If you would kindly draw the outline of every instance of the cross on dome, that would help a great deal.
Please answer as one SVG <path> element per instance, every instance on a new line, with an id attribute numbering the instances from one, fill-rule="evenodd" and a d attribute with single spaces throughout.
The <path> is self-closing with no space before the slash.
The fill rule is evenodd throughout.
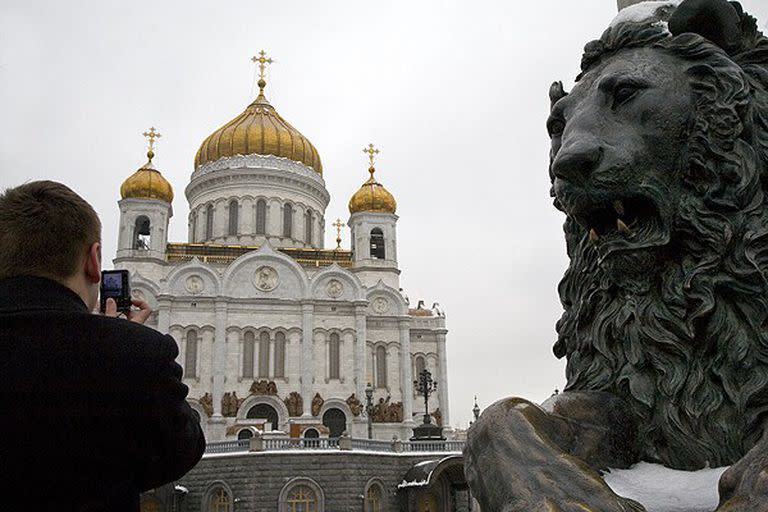
<path id="1" fill-rule="evenodd" d="M 252 63 L 258 64 L 259 72 L 259 79 L 257 83 L 259 87 L 260 91 L 259 96 L 263 98 L 263 92 L 265 85 L 266 87 L 265 74 L 266 66 L 274 62 L 272 58 L 267 57 L 265 50 L 261 50 L 257 56 L 253 56 L 251 59 Z"/>
<path id="2" fill-rule="evenodd" d="M 363 152 L 367 154 L 369 159 L 369 171 L 372 177 L 375 170 L 374 165 L 375 159 L 375 155 L 377 155 L 380 151 L 374 147 L 374 146 L 371 142 L 367 148 L 363 148 Z"/>
<path id="3" fill-rule="evenodd" d="M 336 240 L 337 244 L 337 248 L 335 249 L 341 249 L 341 230 L 343 226 L 343 223 L 342 223 L 340 218 L 337 218 L 336 222 L 331 225 L 337 228 L 337 236 Z"/>
<path id="4" fill-rule="evenodd" d="M 155 140 L 161 138 L 162 136 L 154 127 L 150 127 L 150 129 L 142 134 L 148 141 L 148 151 L 147 155 L 150 161 L 151 161 L 154 155 L 154 146 Z"/>

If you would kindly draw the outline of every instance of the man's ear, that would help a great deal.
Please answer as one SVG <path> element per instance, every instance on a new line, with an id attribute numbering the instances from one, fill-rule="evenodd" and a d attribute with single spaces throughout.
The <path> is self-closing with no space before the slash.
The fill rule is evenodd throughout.
<path id="1" fill-rule="evenodd" d="M 101 278 L 101 246 L 100 242 L 93 242 L 88 249 L 84 268 L 85 274 L 88 280 L 93 283 L 98 283 Z"/>

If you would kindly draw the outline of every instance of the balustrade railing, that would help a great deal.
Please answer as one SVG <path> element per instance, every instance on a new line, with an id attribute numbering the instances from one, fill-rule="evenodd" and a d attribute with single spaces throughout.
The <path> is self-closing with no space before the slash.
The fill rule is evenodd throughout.
<path id="1" fill-rule="evenodd" d="M 258 448 L 251 451 L 251 439 L 216 442 L 207 443 L 205 454 L 235 453 L 253 451 L 325 450 L 338 450 L 342 449 L 388 453 L 415 452 L 461 452 L 464 447 L 464 441 L 403 441 L 395 440 L 391 441 L 350 438 L 293 438 L 283 437 L 279 438 L 263 438 L 254 440 Z"/>

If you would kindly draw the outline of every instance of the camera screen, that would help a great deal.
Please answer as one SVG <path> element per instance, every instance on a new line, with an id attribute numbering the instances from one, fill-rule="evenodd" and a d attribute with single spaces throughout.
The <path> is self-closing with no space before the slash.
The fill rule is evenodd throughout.
<path id="1" fill-rule="evenodd" d="M 122 275 L 119 273 L 112 274 L 110 273 L 105 273 L 102 278 L 103 279 L 102 286 L 103 291 L 105 296 L 120 296 L 122 291 Z"/>

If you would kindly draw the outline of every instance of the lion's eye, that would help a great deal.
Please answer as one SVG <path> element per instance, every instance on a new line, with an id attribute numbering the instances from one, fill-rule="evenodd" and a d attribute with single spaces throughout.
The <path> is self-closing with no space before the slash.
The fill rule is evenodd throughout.
<path id="1" fill-rule="evenodd" d="M 613 94 L 614 98 L 614 105 L 620 105 L 625 103 L 633 98 L 637 94 L 640 89 L 636 84 L 627 83 L 621 84 L 616 87 Z"/>
<path id="2" fill-rule="evenodd" d="M 564 120 L 557 118 L 553 118 L 547 123 L 547 127 L 550 137 L 561 136 L 565 128 L 565 124 Z"/>

